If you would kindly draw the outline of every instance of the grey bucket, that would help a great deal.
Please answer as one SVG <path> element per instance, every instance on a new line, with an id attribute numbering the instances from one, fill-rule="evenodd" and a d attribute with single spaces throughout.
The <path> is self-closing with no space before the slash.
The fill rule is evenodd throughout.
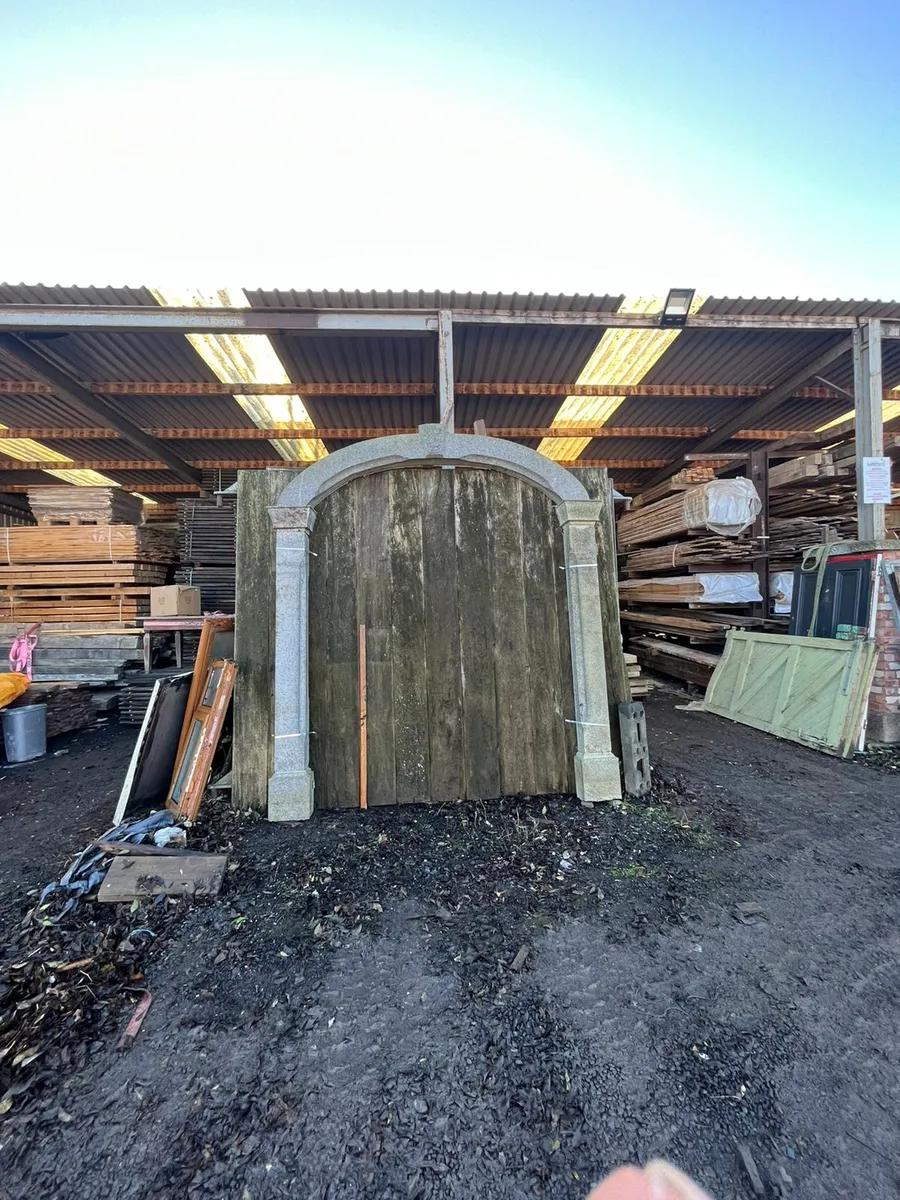
<path id="1" fill-rule="evenodd" d="M 45 702 L 23 706 L 3 709 L 1 714 L 6 758 L 11 763 L 25 762 L 46 755 L 46 719 L 47 707 Z"/>

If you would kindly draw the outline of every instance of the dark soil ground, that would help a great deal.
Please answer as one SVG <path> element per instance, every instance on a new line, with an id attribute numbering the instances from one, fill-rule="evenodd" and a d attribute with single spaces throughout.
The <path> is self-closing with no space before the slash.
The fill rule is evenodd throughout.
<path id="1" fill-rule="evenodd" d="M 322 814 L 304 828 L 276 826 L 207 806 L 194 842 L 231 847 L 232 867 L 219 901 L 144 907 L 85 905 L 76 922 L 47 936 L 62 956 L 116 943 L 155 1001 L 131 1052 L 114 1050 L 132 1001 L 97 977 L 0 1125 L 0 1196 L 271 1198 L 583 1197 L 592 1181 L 620 1162 L 664 1155 L 690 1171 L 720 1200 L 753 1195 L 735 1147 L 747 1144 L 773 1197 L 886 1200 L 900 1195 L 900 961 L 897 779 L 891 770 L 837 761 L 697 712 L 679 711 L 667 695 L 647 704 L 656 782 L 652 803 L 589 811 L 564 798 Z M 28 889 L 60 873 L 65 856 L 108 825 L 134 732 L 112 728 L 71 739 L 68 755 L 0 776 L 0 910 L 13 956 Z M 155 948 L 139 952 L 132 923 L 156 930 Z"/>

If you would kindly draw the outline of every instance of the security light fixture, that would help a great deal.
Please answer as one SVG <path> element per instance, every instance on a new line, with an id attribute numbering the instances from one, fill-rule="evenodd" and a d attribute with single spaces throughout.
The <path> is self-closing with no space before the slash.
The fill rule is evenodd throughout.
<path id="1" fill-rule="evenodd" d="M 673 288 L 668 293 L 660 318 L 660 326 L 664 328 L 685 327 L 695 293 L 695 289 Z"/>

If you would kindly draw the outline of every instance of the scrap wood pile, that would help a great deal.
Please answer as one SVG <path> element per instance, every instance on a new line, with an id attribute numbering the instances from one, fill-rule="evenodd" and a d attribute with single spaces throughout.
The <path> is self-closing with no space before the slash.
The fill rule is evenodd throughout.
<path id="1" fill-rule="evenodd" d="M 172 813 L 163 810 L 146 819 L 117 826 L 81 852 L 59 880 L 47 886 L 7 944 L 7 956 L 0 970 L 0 1117 L 23 1107 L 44 1082 L 53 1082 L 61 1069 L 84 1064 L 93 1039 L 106 1036 L 106 1050 L 130 1045 L 128 1032 L 116 1041 L 105 1034 L 106 1028 L 120 1030 L 130 1002 L 134 1014 L 149 1007 L 149 995 L 144 988 L 144 967 L 155 944 L 180 921 L 186 909 L 178 897 L 216 894 L 227 863 L 227 855 L 189 852 L 155 844 L 161 833 L 176 831 Z M 179 875 L 184 879 L 204 881 L 199 888 L 165 883 Z M 113 868 L 118 869 L 105 897 L 101 892 Z M 157 896 L 169 894 L 169 903 L 155 903 Z M 206 864 L 198 874 L 197 859 Z"/>
<path id="2" fill-rule="evenodd" d="M 150 587 L 165 583 L 170 564 L 175 561 L 175 543 L 170 531 L 159 527 L 116 524 L 74 524 L 58 526 L 38 525 L 34 527 L 0 528 L 0 617 L 8 621 L 115 621 L 122 625 L 149 614 Z"/>
<path id="3" fill-rule="evenodd" d="M 235 605 L 236 549 L 236 496 L 218 496 L 211 499 L 190 499 L 177 501 L 177 521 L 179 564 L 176 574 L 176 582 L 198 587 L 201 593 L 201 603 L 204 611 L 234 612 Z"/>
<path id="4" fill-rule="evenodd" d="M 658 485 L 637 499 L 616 525 L 623 578 L 618 586 L 622 621 L 629 635 L 629 647 L 640 664 L 692 682 L 705 681 L 711 671 L 708 651 L 698 660 L 690 654 L 691 645 L 722 645 L 729 629 L 757 621 L 746 612 L 747 606 L 760 601 L 758 575 L 749 567 L 760 554 L 759 542 L 748 532 L 761 507 L 753 484 L 746 479 L 711 480 L 690 486 L 681 478 Z M 667 653 L 667 643 L 688 653 Z"/>

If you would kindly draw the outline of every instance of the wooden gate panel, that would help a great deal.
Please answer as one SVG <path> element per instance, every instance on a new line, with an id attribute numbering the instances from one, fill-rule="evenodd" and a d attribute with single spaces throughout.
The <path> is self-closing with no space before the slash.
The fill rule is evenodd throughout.
<path id="1" fill-rule="evenodd" d="M 419 470 L 401 470 L 389 473 L 392 616 L 392 642 L 395 650 L 392 664 L 396 803 L 410 803 L 429 799 L 429 740 L 426 677 L 427 670 L 420 479 Z"/>
<path id="2" fill-rule="evenodd" d="M 564 576 L 558 569 L 554 550 L 558 527 L 553 508 L 541 494 L 526 485 L 521 485 L 526 651 L 530 672 L 528 699 L 530 707 L 534 771 L 532 786 L 537 794 L 569 791 L 570 759 L 567 755 L 564 698 L 571 693 L 564 690 L 571 685 L 565 668 L 568 664 L 567 643 L 568 631 L 563 635 L 559 629 L 557 599 Z"/>
<path id="3" fill-rule="evenodd" d="M 493 648 L 494 629 L 493 625 L 488 501 L 489 477 L 485 471 L 455 470 L 454 477 L 457 560 L 457 588 L 460 622 L 461 676 L 464 695 L 463 718 L 465 796 L 471 799 L 493 798 L 502 794 L 501 786 Z"/>
<path id="4" fill-rule="evenodd" d="M 531 790 L 534 777 L 533 738 L 530 716 L 530 665 L 526 651 L 525 594 L 521 502 L 520 487 L 517 480 L 503 481 L 504 486 L 494 486 L 489 489 L 488 498 L 494 667 L 501 784 L 502 794 L 512 795 Z"/>
<path id="5" fill-rule="evenodd" d="M 436 801 L 452 801 L 466 795 L 464 740 L 462 714 L 463 705 L 460 642 L 460 618 L 457 593 L 457 560 L 454 500 L 454 471 L 438 469 L 420 472 L 424 584 L 430 777 L 429 796 Z"/>
<path id="6" fill-rule="evenodd" d="M 359 480 L 356 513 L 357 569 L 357 623 L 366 625 L 368 714 L 367 719 L 368 805 L 396 804 L 392 648 L 392 587 L 388 569 L 391 551 L 389 474 L 381 473 Z"/>

